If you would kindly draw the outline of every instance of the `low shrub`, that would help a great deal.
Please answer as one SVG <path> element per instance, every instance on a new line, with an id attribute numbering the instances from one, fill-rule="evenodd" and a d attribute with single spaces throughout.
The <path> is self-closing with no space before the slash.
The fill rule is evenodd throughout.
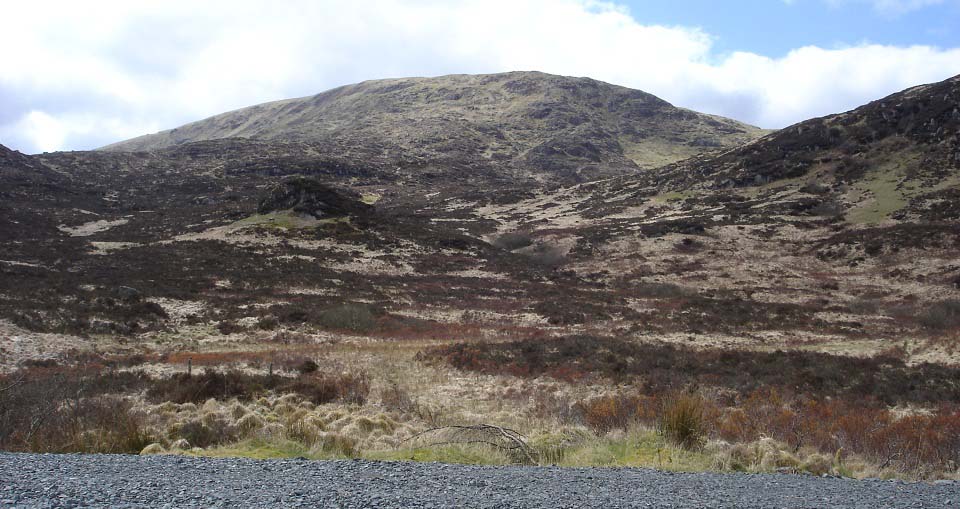
<path id="1" fill-rule="evenodd" d="M 300 363 L 299 363 L 296 369 L 300 374 L 304 375 L 316 372 L 319 368 L 319 366 L 313 359 L 307 359 Z"/>
<path id="2" fill-rule="evenodd" d="M 689 295 L 691 292 L 684 288 L 675 284 L 670 283 L 650 282 L 640 282 L 632 287 L 637 296 L 649 298 L 679 298 Z"/>
<path id="3" fill-rule="evenodd" d="M 376 317 L 367 305 L 350 303 L 322 310 L 318 312 L 316 320 L 318 324 L 326 328 L 340 330 L 346 330 L 356 332 L 367 332 L 375 328 L 377 324 Z"/>
<path id="4" fill-rule="evenodd" d="M 530 234 L 522 232 L 511 232 L 499 236 L 492 241 L 492 245 L 499 248 L 511 251 L 532 245 L 533 244 L 533 240 Z"/>
<path id="5" fill-rule="evenodd" d="M 394 380 L 390 380 L 380 393 L 381 405 L 388 410 L 403 413 L 408 413 L 414 410 L 416 403 L 405 388 L 401 387 L 399 383 Z"/>
<path id="6" fill-rule="evenodd" d="M 869 402 L 844 398 L 826 399 L 807 395 L 791 396 L 775 389 L 763 389 L 750 394 L 736 405 L 724 409 L 716 421 L 716 435 L 724 440 L 737 443 L 754 441 L 762 437 L 769 437 L 787 444 L 795 452 L 805 446 L 829 455 L 841 451 L 845 454 L 856 454 L 875 463 L 879 469 L 893 468 L 902 472 L 911 471 L 921 478 L 939 471 L 952 471 L 960 461 L 960 409 L 954 404 L 940 404 L 929 412 L 898 416 L 883 406 L 870 405 Z"/>
<path id="7" fill-rule="evenodd" d="M 603 434 L 616 429 L 625 430 L 636 424 L 649 424 L 653 422 L 657 413 L 657 399 L 652 396 L 620 394 L 616 395 L 609 395 L 578 402 L 575 407 L 582 417 L 584 424 L 597 433 Z"/>
<path id="8" fill-rule="evenodd" d="M 672 442 L 685 449 L 697 449 L 703 446 L 707 437 L 707 430 L 705 424 L 705 405 L 703 397 L 694 393 L 680 393 L 672 396 L 664 401 L 662 410 L 657 427 L 659 433 Z"/>
<path id="9" fill-rule="evenodd" d="M 277 392 L 290 392 L 299 394 L 316 404 L 321 404 L 336 401 L 354 404 L 363 404 L 369 395 L 370 387 L 368 376 L 361 374 L 327 375 L 315 374 L 303 376 L 279 386 Z"/>
<path id="10" fill-rule="evenodd" d="M 261 317 L 258 321 L 257 326 L 262 330 L 272 330 L 276 329 L 279 325 L 279 320 L 276 316 L 270 315 Z"/>
<path id="11" fill-rule="evenodd" d="M 952 329 L 960 327 L 960 300 L 956 299 L 950 299 L 932 303 L 929 307 L 920 310 L 917 319 L 924 327 L 934 330 L 943 330 Z"/>
<path id="12" fill-rule="evenodd" d="M 363 404 L 369 392 L 369 381 L 365 374 L 351 374 L 333 375 L 314 372 L 295 377 L 246 374 L 238 371 L 230 371 L 223 373 L 212 370 L 207 370 L 198 375 L 176 374 L 167 379 L 159 380 L 152 383 L 147 392 L 148 398 L 154 402 L 201 403 L 209 399 L 226 400 L 232 398 L 247 401 L 263 395 L 268 391 L 299 394 L 316 404 L 338 401 Z"/>
<path id="13" fill-rule="evenodd" d="M 829 218 L 836 218 L 844 215 L 846 209 L 842 203 L 833 199 L 829 199 L 821 202 L 809 209 L 809 212 L 814 215 Z"/>
<path id="14" fill-rule="evenodd" d="M 114 377 L 93 373 L 75 372 L 69 377 L 62 372 L 51 374 L 31 370 L 0 378 L 0 449 L 7 450 L 41 452 L 137 453 L 153 440 L 139 416 L 131 411 L 130 401 L 108 394 L 122 392 L 134 386 L 129 376 Z"/>
<path id="15" fill-rule="evenodd" d="M 563 249 L 555 245 L 544 243 L 539 243 L 527 255 L 531 262 L 546 268 L 553 268 L 558 266 L 565 260 L 565 253 Z"/>
<path id="16" fill-rule="evenodd" d="M 457 343 L 430 348 L 418 353 L 417 359 L 430 362 L 439 361 L 460 369 L 495 374 L 506 374 L 531 378 L 557 375 L 561 379 L 604 377 L 620 382 L 633 382 L 641 385 L 645 394 L 662 394 L 699 384 L 725 388 L 745 396 L 761 388 L 789 388 L 793 392 L 815 394 L 821 397 L 846 396 L 889 405 L 904 403 L 936 403 L 942 401 L 960 401 L 960 387 L 954 381 L 960 377 L 960 368 L 931 364 L 907 365 L 903 359 L 887 356 L 860 358 L 805 351 L 778 351 L 768 352 L 725 349 L 703 350 L 665 344 L 643 343 L 615 338 L 581 335 L 552 339 L 529 339 L 498 343 L 489 342 Z"/>
<path id="17" fill-rule="evenodd" d="M 183 373 L 174 374 L 169 378 L 155 381 L 149 388 L 147 392 L 148 398 L 157 403 L 169 401 L 176 403 L 201 403 L 211 398 L 225 400 L 231 398 L 237 398 L 243 400 L 248 400 L 260 395 L 271 389 L 275 388 L 285 380 L 281 377 L 273 377 L 266 375 L 252 375 L 236 371 L 222 373 L 208 369 L 198 375 L 194 375 Z"/>
<path id="18" fill-rule="evenodd" d="M 217 329 L 221 334 L 226 335 L 243 332 L 246 331 L 246 327 L 243 326 L 234 321 L 230 320 L 224 320 L 217 325 Z"/>
<path id="19" fill-rule="evenodd" d="M 176 436 L 186 440 L 191 446 L 204 448 L 213 445 L 217 445 L 231 442 L 237 438 L 234 434 L 230 433 L 225 426 L 209 425 L 199 420 L 190 420 L 178 426 L 176 430 Z"/>

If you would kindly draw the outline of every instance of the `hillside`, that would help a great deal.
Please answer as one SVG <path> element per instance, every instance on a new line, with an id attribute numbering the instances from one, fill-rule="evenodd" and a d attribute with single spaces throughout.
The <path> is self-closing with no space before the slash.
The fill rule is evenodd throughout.
<path id="1" fill-rule="evenodd" d="M 432 78 L 410 78 L 372 81 L 341 87 L 310 97 L 273 102 L 218 115 L 171 130 L 106 146 L 105 151 L 133 151 L 154 150 L 197 141 L 233 138 L 310 143 L 320 152 L 390 158 L 397 167 L 415 167 L 421 173 L 493 172 L 497 175 L 554 181 L 558 177 L 571 182 L 632 173 L 676 161 L 714 149 L 733 146 L 757 138 L 763 131 L 736 121 L 677 108 L 650 94 L 585 78 L 572 78 L 533 72 L 518 72 L 492 75 L 455 75 Z"/>
<path id="2" fill-rule="evenodd" d="M 915 87 L 872 102 L 849 112 L 808 120 L 720 154 L 696 157 L 640 175 L 603 182 L 590 206 L 597 215 L 635 205 L 651 196 L 669 194 L 685 197 L 739 195 L 761 201 L 775 198 L 777 202 L 797 200 L 797 211 L 840 218 L 850 225 L 892 226 L 898 223 L 954 222 L 960 219 L 956 206 L 960 177 L 960 76 L 938 83 Z M 739 210 L 751 209 L 741 204 Z"/>
<path id="3" fill-rule="evenodd" d="M 455 323 L 462 313 L 488 313 L 507 324 L 546 324 L 579 330 L 632 330 L 641 338 L 657 332 L 704 334 L 707 344 L 736 331 L 794 329 L 776 336 L 844 347 L 849 333 L 872 336 L 878 349 L 905 322 L 920 336 L 930 333 L 910 310 L 952 298 L 960 275 L 957 257 L 958 79 L 911 89 L 842 114 L 806 121 L 743 146 L 638 173 L 559 188 L 538 187 L 507 178 L 482 184 L 469 179 L 445 186 L 421 178 L 412 182 L 390 173 L 390 159 L 321 151 L 308 142 L 231 138 L 187 143 L 145 152 L 94 151 L 27 156 L 4 150 L 6 232 L 35 240 L 5 245 L 7 300 L 0 301 L 0 312 L 29 328 L 83 332 L 118 311 L 99 311 L 85 303 L 116 286 L 145 286 L 157 299 L 192 300 L 205 309 L 198 320 L 252 319 L 305 305 L 318 309 L 348 300 L 373 305 L 386 321 L 406 315 Z M 519 94 L 547 83 L 570 94 L 582 89 L 613 91 L 631 97 L 616 118 L 628 118 L 647 107 L 662 110 L 672 108 L 648 95 L 595 82 L 524 74 L 441 78 L 444 83 L 487 83 L 462 97 L 486 95 L 492 86 Z M 403 88 L 373 82 L 317 96 L 320 109 L 345 116 L 345 97 L 365 105 L 376 88 L 390 102 L 428 88 L 429 81 L 412 80 Z M 340 216 L 326 217 L 314 205 L 328 202 L 322 184 L 337 188 Z M 45 280 L 58 287 L 17 297 L 29 284 Z M 167 327 L 152 317 L 145 323 L 113 324 L 123 329 Z M 249 306 L 271 295 L 274 307 L 248 315 Z M 290 202 L 283 183 L 301 182 L 298 198 Z M 262 206 L 277 191 L 283 206 Z M 283 132 L 260 122 L 260 133 Z M 221 124 L 234 113 L 206 121 Z M 917 352 L 931 359 L 943 351 Z M 284 111 L 291 102 L 268 106 Z M 578 83 L 573 92 L 559 85 Z M 43 265 L 46 273 L 24 264 Z"/>
<path id="4" fill-rule="evenodd" d="M 913 333 L 923 337 L 953 337 L 960 322 L 960 213 L 960 80 L 956 79 L 909 89 L 841 114 L 805 121 L 724 153 L 694 158 L 635 176 L 620 177 L 542 193 L 509 205 L 478 201 L 474 209 L 489 238 L 520 231 L 537 242 L 563 246 L 567 253 L 566 269 L 627 299 L 636 314 L 629 327 L 641 338 L 651 329 L 674 330 L 682 322 L 697 343 L 757 348 L 796 345 L 852 354 L 885 349 Z M 923 339 L 912 351 L 918 358 L 941 359 L 944 354 L 956 360 L 955 339 L 938 346 Z M 765 318 L 782 330 L 776 333 L 745 332 Z M 736 334 L 702 334 L 727 330 Z"/>
<path id="5" fill-rule="evenodd" d="M 507 130 L 524 143 L 489 142 L 508 157 L 475 160 L 479 133 L 458 128 L 507 114 L 463 109 L 469 123 L 429 116 L 420 124 L 450 131 L 453 146 L 413 136 L 424 129 L 403 129 L 403 109 L 378 102 L 366 126 L 336 130 L 328 139 L 310 139 L 315 125 L 252 123 L 222 137 L 136 151 L 66 152 L 27 156 L 0 147 L 0 391 L 0 448 L 39 452 L 131 452 L 557 464 L 922 478 L 955 477 L 960 458 L 960 215 L 960 79 L 904 91 L 841 114 L 809 120 L 748 143 L 641 171 L 617 149 L 578 135 L 580 126 L 547 127 L 518 101 Z M 552 84 L 605 134 L 650 122 L 649 137 L 670 137 L 666 113 L 691 116 L 644 94 L 584 80 L 522 74 L 444 79 L 481 84 L 464 88 L 463 97 L 520 94 L 525 79 Z M 702 433 L 687 440 L 657 432 L 675 407 L 700 409 Z M 396 100 L 430 87 L 415 79 L 408 87 L 345 94 L 357 103 Z M 346 125 L 357 108 L 332 92 L 318 100 Z M 601 154 L 590 181 L 575 144 L 588 142 Z M 586 91 L 627 98 L 582 108 Z M 560 140 L 567 153 L 537 150 L 541 140 Z M 261 132 L 302 132 L 304 137 L 236 137 Z"/>

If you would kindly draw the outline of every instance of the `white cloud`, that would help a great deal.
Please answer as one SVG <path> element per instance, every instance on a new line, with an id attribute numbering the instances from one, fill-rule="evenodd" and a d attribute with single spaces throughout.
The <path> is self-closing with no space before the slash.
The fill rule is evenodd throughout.
<path id="1" fill-rule="evenodd" d="M 766 127 L 779 127 L 810 117 L 852 108 L 867 101 L 916 84 L 940 80 L 960 72 L 960 49 L 868 45 L 828 49 L 805 46 L 777 59 L 743 52 L 720 56 L 712 48 L 711 36 L 696 28 L 641 25 L 618 5 L 590 0 L 370 0 L 365 2 L 294 0 L 270 3 L 250 0 L 191 2 L 181 0 L 138 2 L 106 1 L 94 2 L 15 2 L 5 8 L 6 25 L 0 35 L 0 142 L 28 152 L 56 149 L 89 148 L 263 101 L 306 95 L 351 82 L 386 77 L 533 70 L 595 78 L 648 91 L 679 105 L 734 117 Z M 916 4 L 932 0 L 877 0 L 881 3 Z"/>
<path id="2" fill-rule="evenodd" d="M 155 123 L 130 123 L 127 119 L 104 116 L 96 113 L 76 113 L 70 112 L 53 115 L 45 111 L 31 110 L 12 122 L 0 126 L 0 140 L 14 148 L 28 147 L 30 152 L 47 152 L 73 148 L 70 144 L 86 145 L 92 147 L 102 145 L 103 140 L 120 140 L 159 130 L 159 125 Z"/>
<path id="3" fill-rule="evenodd" d="M 55 118 L 41 111 L 31 111 L 22 118 L 16 125 L 16 129 L 21 130 L 27 139 L 32 140 L 37 149 L 44 151 L 51 151 L 56 150 L 62 146 L 66 136 L 66 129 L 63 123 Z"/>

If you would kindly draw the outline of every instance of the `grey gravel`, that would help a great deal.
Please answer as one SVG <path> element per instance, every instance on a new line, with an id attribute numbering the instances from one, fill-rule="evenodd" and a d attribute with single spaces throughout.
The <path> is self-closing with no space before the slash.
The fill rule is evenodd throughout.
<path id="1" fill-rule="evenodd" d="M 960 482 L 923 483 L 874 480 L 855 480 L 782 474 L 683 474 L 632 468 L 485 467 L 428 463 L 397 462 L 219 459 L 166 456 L 77 455 L 0 454 L 0 507 L 337 507 L 354 508 L 377 507 L 523 507 L 584 507 L 811 508 L 956 507 L 960 502 Z"/>

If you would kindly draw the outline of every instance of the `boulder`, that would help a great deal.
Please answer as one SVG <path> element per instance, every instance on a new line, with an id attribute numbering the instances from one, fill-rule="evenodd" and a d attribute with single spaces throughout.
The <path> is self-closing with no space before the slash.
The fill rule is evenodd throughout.
<path id="1" fill-rule="evenodd" d="M 113 290 L 113 294 L 119 298 L 125 301 L 130 302 L 138 302 L 142 299 L 142 295 L 140 291 L 134 288 L 127 286 L 118 286 Z"/>

